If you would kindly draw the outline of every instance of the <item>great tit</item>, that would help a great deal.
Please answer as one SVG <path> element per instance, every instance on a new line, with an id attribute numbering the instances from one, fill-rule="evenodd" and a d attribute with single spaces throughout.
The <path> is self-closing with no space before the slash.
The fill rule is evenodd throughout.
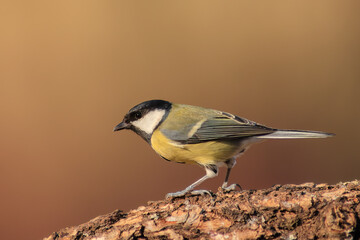
<path id="1" fill-rule="evenodd" d="M 183 190 L 173 193 L 166 194 L 166 197 L 175 197 L 182 196 L 189 192 L 194 194 L 208 192 L 204 190 L 192 191 L 195 187 L 210 178 L 217 176 L 218 172 L 218 167 L 223 166 L 227 167 L 227 172 L 222 188 L 227 190 L 231 190 L 235 188 L 237 184 L 228 185 L 228 181 L 231 170 L 236 163 L 236 159 L 248 149 L 250 145 L 265 139 L 283 139 L 306 138 L 324 138 L 332 136 L 334 134 L 316 131 L 294 130 L 281 130 L 267 127 L 246 119 L 221 111 L 194 106 L 174 103 L 162 100 L 150 100 L 139 104 L 129 110 L 122 122 L 115 127 L 113 131 L 118 131 L 124 129 L 130 129 L 140 136 L 163 158 L 169 161 L 181 163 L 194 164 L 203 166 L 207 174 Z"/>

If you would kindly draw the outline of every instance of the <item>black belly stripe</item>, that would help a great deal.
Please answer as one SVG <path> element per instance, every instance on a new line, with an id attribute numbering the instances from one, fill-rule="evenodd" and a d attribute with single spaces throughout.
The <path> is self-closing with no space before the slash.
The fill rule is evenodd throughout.
<path id="1" fill-rule="evenodd" d="M 164 160 L 171 162 L 174 162 L 170 160 L 160 155 Z M 175 163 L 185 164 L 185 162 L 177 162 Z"/>
<path id="2" fill-rule="evenodd" d="M 170 162 L 170 160 L 160 155 L 164 160 L 165 158 L 165 160 Z"/>
<path id="3" fill-rule="evenodd" d="M 211 165 L 207 165 L 204 167 L 210 170 L 216 174 L 217 174 L 218 170 L 218 167 L 216 165 L 210 164 Z"/>

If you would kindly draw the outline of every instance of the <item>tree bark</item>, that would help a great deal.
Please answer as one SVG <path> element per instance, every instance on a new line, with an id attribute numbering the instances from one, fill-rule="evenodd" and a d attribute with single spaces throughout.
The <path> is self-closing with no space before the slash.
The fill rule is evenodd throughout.
<path id="1" fill-rule="evenodd" d="M 360 239 L 360 182 L 356 180 L 351 182 L 341 183 L 334 185 L 307 183 L 299 185 L 276 185 L 266 190 L 252 190 L 234 191 L 226 193 L 220 189 L 216 194 L 200 196 L 192 196 L 149 202 L 147 206 L 141 206 L 134 210 L 125 213 L 120 210 L 95 218 L 86 223 L 77 226 L 66 228 L 52 234 L 43 240 L 74 240 L 88 240 L 99 239 L 103 240 L 120 239 L 254 239 Z"/>

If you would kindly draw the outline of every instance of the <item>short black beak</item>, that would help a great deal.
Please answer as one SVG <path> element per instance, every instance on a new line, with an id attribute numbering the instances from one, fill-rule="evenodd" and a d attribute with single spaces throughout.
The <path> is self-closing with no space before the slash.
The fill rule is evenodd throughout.
<path id="1" fill-rule="evenodd" d="M 126 122 L 122 122 L 120 123 L 116 126 L 115 127 L 113 130 L 114 131 L 118 131 L 124 129 L 129 128 L 129 124 L 125 123 Z"/>

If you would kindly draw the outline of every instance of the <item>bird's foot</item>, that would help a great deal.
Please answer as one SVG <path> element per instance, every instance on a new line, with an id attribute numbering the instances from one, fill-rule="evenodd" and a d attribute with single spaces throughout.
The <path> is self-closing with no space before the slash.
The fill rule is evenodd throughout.
<path id="1" fill-rule="evenodd" d="M 166 199 L 171 198 L 181 197 L 183 196 L 187 193 L 189 192 L 185 189 L 185 190 L 172 193 L 165 194 L 167 195 L 165 197 Z"/>
<path id="2" fill-rule="evenodd" d="M 209 194 L 207 195 L 212 196 L 211 192 L 206 190 L 196 190 L 190 191 L 186 189 L 184 190 L 173 193 L 169 193 L 165 195 L 166 199 L 171 198 L 182 197 L 186 195 L 186 194 L 190 192 L 191 196 L 192 195 L 204 195 Z"/>
<path id="3" fill-rule="evenodd" d="M 206 190 L 195 190 L 191 192 L 191 195 L 203 195 L 201 196 L 208 194 L 206 195 L 212 196 L 212 193 L 210 191 Z"/>
<path id="4" fill-rule="evenodd" d="M 229 186 L 227 186 L 227 183 L 224 183 L 221 188 L 223 191 L 224 192 L 228 192 L 237 190 L 236 189 L 237 186 L 241 191 L 242 189 L 242 187 L 238 184 L 232 184 Z"/>

